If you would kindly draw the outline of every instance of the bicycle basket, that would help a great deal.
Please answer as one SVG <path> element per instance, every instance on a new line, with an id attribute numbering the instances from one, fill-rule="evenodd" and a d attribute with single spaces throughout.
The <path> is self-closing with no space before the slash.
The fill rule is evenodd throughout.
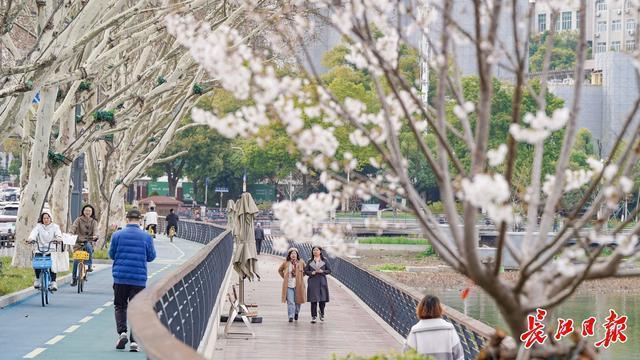
<path id="1" fill-rule="evenodd" d="M 41 270 L 46 269 L 50 269 L 52 266 L 52 261 L 51 257 L 43 256 L 34 256 L 32 261 L 32 265 L 34 269 L 39 269 Z"/>
<path id="2" fill-rule="evenodd" d="M 89 260 L 89 253 L 86 251 L 80 250 L 76 250 L 78 251 L 74 251 L 73 255 L 73 259 L 76 260 Z"/>

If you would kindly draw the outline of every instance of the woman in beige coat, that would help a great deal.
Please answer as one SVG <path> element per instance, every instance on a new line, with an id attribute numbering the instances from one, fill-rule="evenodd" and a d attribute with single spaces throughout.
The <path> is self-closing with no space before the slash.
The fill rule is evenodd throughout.
<path id="1" fill-rule="evenodd" d="M 278 270 L 279 274 L 283 278 L 281 299 L 283 303 L 286 301 L 287 305 L 289 322 L 297 321 L 299 315 L 301 304 L 306 303 L 306 291 L 304 281 L 304 270 L 305 264 L 299 257 L 297 249 L 292 248 L 288 250 L 287 259 L 281 264 Z"/>

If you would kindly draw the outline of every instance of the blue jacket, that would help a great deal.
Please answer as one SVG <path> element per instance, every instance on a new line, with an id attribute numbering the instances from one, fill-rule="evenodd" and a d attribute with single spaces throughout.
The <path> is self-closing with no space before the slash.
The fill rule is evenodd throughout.
<path id="1" fill-rule="evenodd" d="M 109 257 L 114 260 L 112 268 L 112 273 L 115 284 L 122 284 L 140 286 L 145 287 L 147 279 L 147 262 L 153 261 L 156 257 L 156 253 L 151 236 L 137 225 L 133 224 L 129 224 L 123 229 L 115 232 L 112 236 L 109 251 Z"/>

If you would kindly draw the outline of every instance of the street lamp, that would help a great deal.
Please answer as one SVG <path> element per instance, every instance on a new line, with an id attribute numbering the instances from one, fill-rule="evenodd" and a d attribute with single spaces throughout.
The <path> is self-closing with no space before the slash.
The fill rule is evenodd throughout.
<path id="1" fill-rule="evenodd" d="M 236 146 L 232 146 L 231 148 L 236 150 L 240 150 L 242 154 L 243 158 L 243 165 L 244 169 L 243 178 L 243 193 L 246 192 L 246 165 L 245 161 L 246 157 L 245 152 L 241 147 Z"/>

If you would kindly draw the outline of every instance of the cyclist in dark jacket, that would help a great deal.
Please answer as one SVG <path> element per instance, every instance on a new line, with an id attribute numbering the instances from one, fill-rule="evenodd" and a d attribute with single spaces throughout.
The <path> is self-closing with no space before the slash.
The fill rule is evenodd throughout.
<path id="1" fill-rule="evenodd" d="M 178 215 L 174 213 L 174 209 L 169 209 L 169 213 L 166 217 L 166 223 L 167 221 L 166 229 L 166 233 L 168 236 L 170 228 L 173 226 L 176 233 L 177 233 L 178 229 L 178 225 L 179 219 Z"/>

